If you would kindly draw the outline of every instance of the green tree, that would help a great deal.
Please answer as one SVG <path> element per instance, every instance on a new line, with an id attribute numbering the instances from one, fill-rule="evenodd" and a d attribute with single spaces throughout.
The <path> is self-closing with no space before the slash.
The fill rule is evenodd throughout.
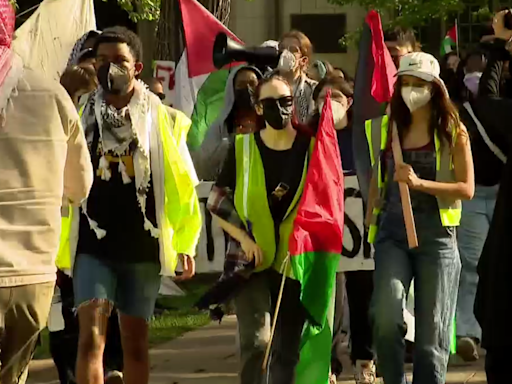
<path id="1" fill-rule="evenodd" d="M 117 0 L 119 6 L 125 10 L 129 13 L 130 17 L 133 21 L 137 22 L 141 20 L 154 20 L 158 19 L 160 10 L 160 0 Z M 103 0 L 104 2 L 109 1 L 107 0 Z"/>
<path id="2" fill-rule="evenodd" d="M 137 22 L 141 20 L 155 20 L 159 18 L 161 7 L 165 8 L 168 6 L 160 3 L 166 3 L 165 1 L 157 0 L 117 0 L 120 7 L 127 11 L 133 21 Z M 228 22 L 231 0 L 198 0 L 208 9 L 222 22 L 227 25 L 227 20 Z"/>
<path id="3" fill-rule="evenodd" d="M 359 5 L 367 9 L 374 9 L 385 15 L 390 15 L 390 24 L 406 27 L 417 27 L 425 25 L 434 19 L 446 19 L 454 13 L 464 9 L 464 0 L 328 0 L 329 3 L 342 6 L 347 5 Z M 482 8 L 488 6 L 489 0 L 476 0 L 476 4 L 481 3 Z"/>

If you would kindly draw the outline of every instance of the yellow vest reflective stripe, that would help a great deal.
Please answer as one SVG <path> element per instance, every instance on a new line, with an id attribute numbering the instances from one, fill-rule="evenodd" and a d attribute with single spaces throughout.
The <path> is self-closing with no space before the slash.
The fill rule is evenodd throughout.
<path id="1" fill-rule="evenodd" d="M 61 207 L 61 229 L 59 247 L 58 253 L 56 259 L 56 265 L 58 269 L 63 270 L 70 270 L 72 266 L 71 247 L 70 241 L 72 224 L 73 220 L 73 206 Z M 78 113 L 80 118 L 82 117 L 85 108 L 85 104 L 79 109 Z"/>
<path id="2" fill-rule="evenodd" d="M 236 186 L 234 194 L 235 207 L 237 212 L 247 229 L 251 233 L 263 252 L 263 263 L 255 271 L 261 271 L 271 267 L 281 272 L 285 260 L 288 254 L 288 246 L 289 238 L 293 229 L 293 223 L 297 213 L 298 205 L 303 190 L 307 172 L 308 155 L 305 159 L 302 178 L 299 187 L 279 229 L 279 244 L 276 245 L 274 222 L 269 209 L 263 163 L 253 133 L 244 135 L 237 135 L 235 139 L 236 169 Z M 292 271 L 289 267 L 285 273 L 288 277 L 292 277 Z"/>
<path id="3" fill-rule="evenodd" d="M 381 167 L 381 153 L 386 147 L 388 135 L 388 126 L 389 120 L 387 115 L 376 119 L 365 121 L 365 127 L 366 137 L 368 142 L 372 167 L 372 174 L 375 175 L 378 185 L 379 196 L 372 213 L 372 217 L 369 230 L 368 241 L 372 244 L 375 240 L 378 228 L 377 226 L 378 218 L 382 208 L 382 203 L 384 196 L 386 181 L 382 176 Z M 436 181 L 441 182 L 455 182 L 452 154 L 448 144 L 445 140 L 440 139 L 438 132 L 436 131 L 434 136 L 436 156 Z M 442 197 L 437 197 L 441 222 L 443 226 L 459 226 L 461 217 L 461 201 Z M 456 135 L 454 130 L 454 140 Z"/>
<path id="4" fill-rule="evenodd" d="M 160 105 L 158 111 L 158 118 L 159 130 L 163 160 L 162 169 L 164 180 L 164 213 L 161 217 L 160 233 L 160 243 L 163 247 L 164 261 L 161 257 L 162 270 L 174 271 L 178 261 L 177 254 L 181 253 L 191 255 L 195 255 L 197 244 L 199 239 L 202 222 L 199 204 L 194 184 L 190 176 L 189 171 L 181 157 L 176 139 L 180 139 L 187 134 L 190 124 L 188 118 L 178 111 L 173 125 L 165 106 Z M 71 265 L 71 227 L 73 220 L 72 208 L 68 217 L 61 217 L 61 232 L 59 252 L 57 256 L 57 268 L 62 269 L 69 269 Z M 80 114 L 84 113 L 82 107 Z"/>
<path id="5" fill-rule="evenodd" d="M 63 270 L 67 270 L 71 269 L 70 240 L 70 236 L 71 226 L 73 218 L 73 210 L 71 206 L 61 208 L 61 225 L 60 242 L 59 249 L 56 260 L 56 265 L 58 269 Z"/>

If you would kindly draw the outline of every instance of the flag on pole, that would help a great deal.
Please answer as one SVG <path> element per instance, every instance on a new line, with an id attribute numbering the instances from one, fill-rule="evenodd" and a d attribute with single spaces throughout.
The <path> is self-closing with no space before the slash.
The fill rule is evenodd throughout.
<path id="1" fill-rule="evenodd" d="M 332 320 L 335 289 L 335 277 L 342 250 L 342 238 L 344 226 L 344 182 L 339 148 L 332 115 L 330 94 L 325 103 L 313 152 L 310 161 L 303 194 L 299 206 L 289 244 L 290 260 L 294 275 L 301 284 L 301 301 L 309 316 L 303 330 L 301 344 L 300 361 L 296 369 L 296 384 L 327 384 L 329 379 L 332 338 Z"/>
<path id="2" fill-rule="evenodd" d="M 453 47 L 458 45 L 458 34 L 457 27 L 455 24 L 447 33 L 441 44 L 441 55 L 443 56 L 453 51 Z"/>
<path id="3" fill-rule="evenodd" d="M 353 129 L 353 147 L 355 166 L 364 203 L 368 203 L 369 184 L 372 171 L 368 146 L 365 131 L 365 121 L 382 116 L 385 112 L 386 103 L 390 101 L 393 91 L 397 71 L 390 54 L 384 43 L 383 30 L 380 15 L 374 9 L 366 15 L 359 47 L 359 55 L 356 73 L 353 112 L 354 116 Z"/>
<path id="4" fill-rule="evenodd" d="M 218 116 L 224 104 L 224 93 L 227 80 L 229 74 L 227 69 L 217 70 L 213 63 L 213 48 L 215 39 L 218 33 L 224 33 L 237 42 L 242 42 L 230 31 L 212 14 L 196 0 L 179 0 L 178 22 L 182 27 L 181 40 L 178 46 L 179 51 L 176 56 L 179 60 L 176 66 L 175 75 L 175 100 L 173 104 L 176 109 L 180 110 L 192 119 L 192 126 L 188 136 L 188 144 L 191 149 L 197 149 L 201 144 L 208 129 Z"/>

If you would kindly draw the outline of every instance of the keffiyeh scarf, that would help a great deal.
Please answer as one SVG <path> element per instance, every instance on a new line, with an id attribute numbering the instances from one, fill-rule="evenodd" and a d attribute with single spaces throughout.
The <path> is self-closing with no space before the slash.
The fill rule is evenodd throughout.
<path id="1" fill-rule="evenodd" d="M 314 90 L 317 84 L 317 82 L 308 78 L 304 75 L 294 87 L 293 93 L 294 95 L 294 104 L 295 106 L 296 116 L 301 124 L 306 124 L 311 116 L 314 108 L 313 95 Z"/>
<path id="2" fill-rule="evenodd" d="M 131 145 L 135 146 L 133 157 L 137 198 L 144 218 L 144 229 L 149 230 L 154 238 L 159 237 L 159 231 L 146 216 L 146 201 L 151 175 L 149 140 L 149 134 L 152 128 L 152 111 L 150 94 L 143 82 L 137 82 L 134 94 L 128 106 L 120 110 L 106 104 L 103 96 L 103 92 L 101 88 L 91 94 L 82 114 L 82 120 L 88 144 L 91 150 L 96 130 L 99 131 L 98 153 L 99 157 L 98 173 L 102 180 L 109 181 L 111 177 L 110 164 L 106 156 L 107 153 L 119 157 L 118 166 L 124 183 L 128 184 L 132 182 L 126 171 L 126 167 L 121 157 Z M 100 228 L 97 222 L 87 215 L 87 200 L 82 205 L 82 210 L 89 222 L 91 228 L 100 240 L 107 235 L 106 231 Z M 96 152 L 91 154 L 96 157 Z"/>

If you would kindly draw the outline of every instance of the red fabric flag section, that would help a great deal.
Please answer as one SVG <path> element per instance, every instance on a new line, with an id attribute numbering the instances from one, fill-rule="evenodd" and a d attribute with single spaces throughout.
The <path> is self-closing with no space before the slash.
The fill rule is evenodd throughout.
<path id="1" fill-rule="evenodd" d="M 458 40 L 458 35 L 456 26 L 454 26 L 448 31 L 446 36 L 449 37 L 455 44 Z"/>
<path id="2" fill-rule="evenodd" d="M 382 25 L 379 13 L 373 9 L 367 14 L 366 21 L 371 30 L 372 38 L 372 53 L 374 60 L 374 68 L 371 91 L 372 96 L 380 103 L 389 102 L 393 94 L 397 71 L 389 51 L 385 45 L 383 35 Z"/>
<path id="3" fill-rule="evenodd" d="M 312 252 L 342 253 L 342 238 L 344 221 L 343 174 L 340 153 L 332 115 L 330 94 L 325 103 L 317 134 L 315 147 L 310 161 L 303 194 L 299 206 L 297 216 L 294 223 L 294 230 L 290 239 L 289 249 L 291 256 Z"/>
<path id="4" fill-rule="evenodd" d="M 216 18 L 204 7 L 196 0 L 180 0 L 180 6 L 187 51 L 189 76 L 192 77 L 208 74 L 217 70 L 213 63 L 213 48 L 216 36 L 220 33 L 224 33 L 234 40 L 242 44 L 240 40 Z"/>

